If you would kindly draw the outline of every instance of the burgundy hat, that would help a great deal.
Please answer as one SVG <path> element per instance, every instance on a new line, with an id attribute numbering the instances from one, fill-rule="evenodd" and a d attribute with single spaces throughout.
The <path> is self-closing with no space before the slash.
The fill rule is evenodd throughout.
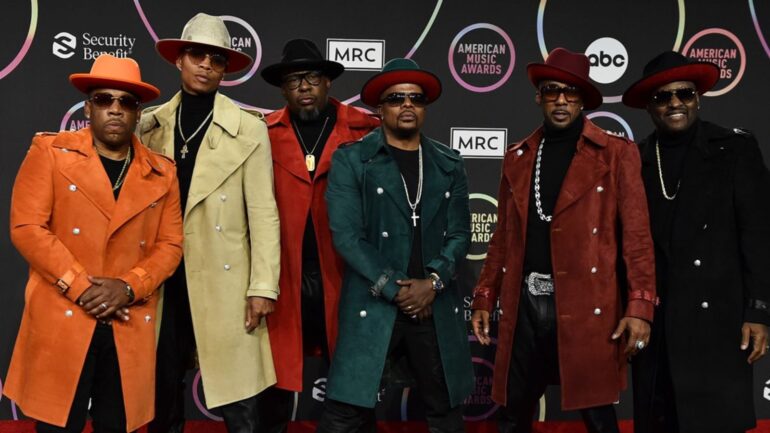
<path id="1" fill-rule="evenodd" d="M 527 74 L 533 85 L 537 87 L 539 83 L 545 80 L 552 80 L 562 82 L 576 87 L 581 90 L 584 108 L 588 110 L 594 109 L 600 106 L 602 102 L 602 96 L 600 92 L 589 80 L 590 61 L 584 54 L 575 53 L 563 48 L 555 48 L 548 56 L 545 63 L 531 63 L 527 65 Z"/>
<path id="2" fill-rule="evenodd" d="M 364 85 L 361 92 L 361 101 L 370 106 L 375 107 L 380 104 L 380 98 L 383 92 L 392 85 L 407 83 L 419 85 L 430 103 L 434 102 L 440 95 L 442 91 L 442 86 L 440 80 L 432 73 L 420 68 L 417 63 L 410 59 L 402 58 L 394 58 L 386 63 L 380 73 L 375 75 L 368 80 Z"/>
<path id="3" fill-rule="evenodd" d="M 718 82 L 720 73 L 719 69 L 716 65 L 706 62 L 691 62 L 682 54 L 672 51 L 668 51 L 658 55 L 647 63 L 643 70 L 643 77 L 630 86 L 623 95 L 622 101 L 625 105 L 635 108 L 645 108 L 656 89 L 667 84 L 678 81 L 690 81 L 694 83 L 699 93 L 703 94 L 712 88 Z"/>

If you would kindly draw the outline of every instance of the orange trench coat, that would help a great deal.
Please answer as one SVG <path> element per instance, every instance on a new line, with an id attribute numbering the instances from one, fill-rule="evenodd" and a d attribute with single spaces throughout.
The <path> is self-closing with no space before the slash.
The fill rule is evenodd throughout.
<path id="1" fill-rule="evenodd" d="M 11 240 L 30 265 L 30 274 L 25 293 L 25 307 L 8 374 L 4 391 L 30 417 L 59 426 L 65 426 L 96 323 L 75 301 L 90 286 L 87 275 L 120 278 L 132 286 L 138 302 L 132 305 L 129 322 L 112 324 L 119 362 L 128 432 L 152 420 L 154 413 L 155 334 L 156 289 L 176 268 L 182 256 L 182 223 L 178 182 L 173 162 L 148 150 L 134 136 L 132 144 L 134 159 L 129 168 L 118 201 L 114 200 L 110 183 L 98 155 L 93 148 L 90 128 L 79 131 L 36 136 L 16 178 L 11 202 Z M 60 279 L 70 286 L 63 295 L 56 284 Z"/>

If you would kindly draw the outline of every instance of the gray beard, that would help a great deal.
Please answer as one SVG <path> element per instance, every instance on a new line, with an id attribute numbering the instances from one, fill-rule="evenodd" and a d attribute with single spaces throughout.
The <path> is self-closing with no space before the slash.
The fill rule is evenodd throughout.
<path id="1" fill-rule="evenodd" d="M 300 109 L 298 113 L 297 113 L 299 118 L 303 121 L 312 121 L 318 119 L 320 116 L 320 110 L 315 107 L 314 106 L 312 110 L 308 110 Z"/>

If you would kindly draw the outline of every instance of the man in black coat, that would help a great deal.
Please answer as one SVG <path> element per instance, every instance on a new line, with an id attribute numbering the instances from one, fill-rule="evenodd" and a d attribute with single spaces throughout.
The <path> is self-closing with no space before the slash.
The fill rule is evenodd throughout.
<path id="1" fill-rule="evenodd" d="M 647 110 L 657 130 L 640 143 L 644 179 L 656 256 L 657 288 L 661 303 L 654 320 L 650 346 L 634 359 L 633 374 L 635 432 L 640 433 L 676 432 L 723 433 L 743 432 L 755 426 L 752 386 L 752 364 L 767 353 L 770 316 L 770 178 L 756 140 L 750 133 L 740 129 L 728 129 L 699 119 L 700 95 L 712 88 L 719 79 L 719 69 L 711 63 L 692 63 L 679 53 L 667 52 L 654 58 L 645 66 L 642 79 L 633 84 L 623 95 L 624 105 Z"/>

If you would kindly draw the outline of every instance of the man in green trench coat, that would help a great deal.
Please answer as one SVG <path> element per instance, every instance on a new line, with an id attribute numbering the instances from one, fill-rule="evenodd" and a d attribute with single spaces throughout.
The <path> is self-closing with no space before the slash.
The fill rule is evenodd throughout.
<path id="1" fill-rule="evenodd" d="M 357 432 L 375 429 L 373 411 L 380 388 L 402 372 L 412 377 L 425 405 L 427 421 L 432 432 L 464 432 L 461 403 L 470 394 L 473 384 L 473 373 L 460 295 L 452 282 L 458 262 L 465 256 L 470 243 L 470 220 L 466 174 L 462 159 L 456 152 L 420 133 L 427 105 L 435 101 L 441 93 L 441 84 L 437 77 L 408 59 L 393 59 L 363 86 L 361 97 L 363 102 L 375 108 L 382 119 L 382 126 L 356 142 L 337 150 L 333 157 L 326 196 L 334 245 L 346 263 L 339 310 L 339 336 L 328 379 L 325 411 L 319 423 L 318 432 Z"/>

